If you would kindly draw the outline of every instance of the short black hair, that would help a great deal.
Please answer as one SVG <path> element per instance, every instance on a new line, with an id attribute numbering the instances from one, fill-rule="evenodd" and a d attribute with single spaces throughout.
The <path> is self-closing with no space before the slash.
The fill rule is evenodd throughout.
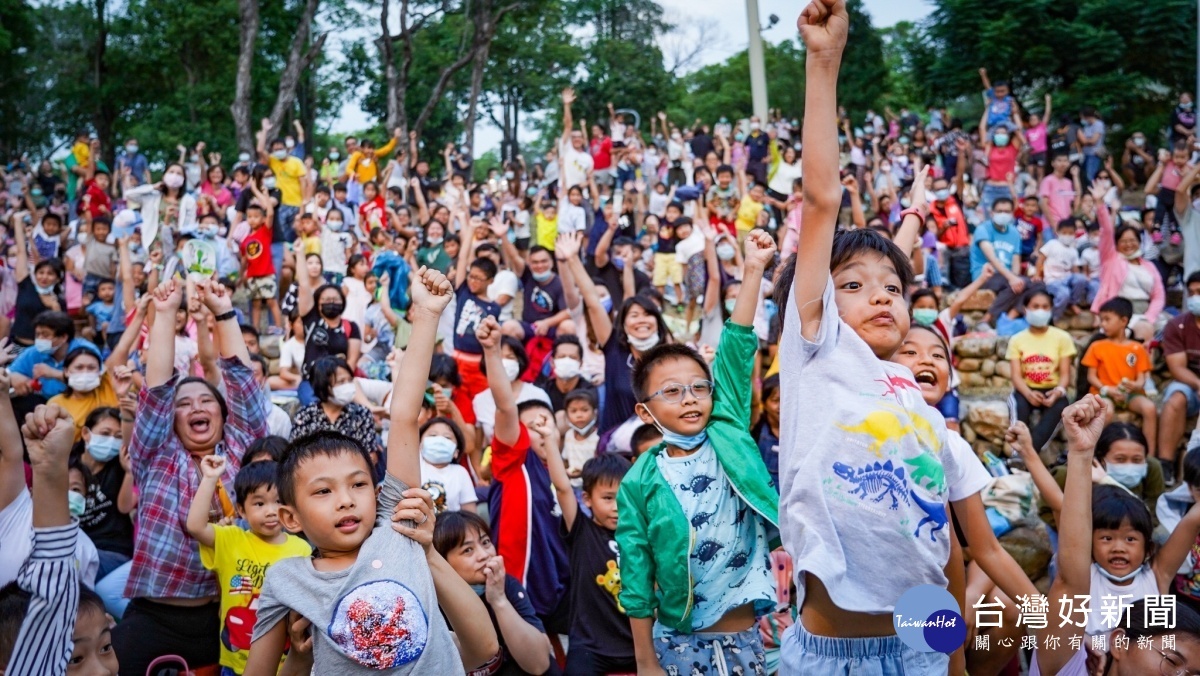
<path id="1" fill-rule="evenodd" d="M 645 402 L 648 394 L 646 390 L 652 370 L 657 366 L 667 361 L 679 359 L 690 359 L 699 365 L 708 380 L 712 381 L 712 375 L 707 363 L 700 354 L 690 347 L 683 344 L 670 343 L 658 345 L 644 353 L 634 366 L 632 376 L 632 388 L 638 402 Z"/>
<path id="2" fill-rule="evenodd" d="M 275 435 L 269 435 L 252 442 L 246 449 L 243 455 L 243 466 L 266 460 L 277 463 L 279 462 L 288 444 L 288 440 L 283 437 Z M 255 456 L 265 456 L 256 459 Z"/>
<path id="3" fill-rule="evenodd" d="M 661 438 L 663 433 L 653 424 L 645 423 L 635 429 L 631 437 L 630 443 L 632 452 L 636 455 L 638 447 L 656 437 Z"/>
<path id="4" fill-rule="evenodd" d="M 1046 287 L 1041 285 L 1036 285 L 1026 291 L 1021 306 L 1027 308 L 1035 297 L 1043 296 L 1053 303 L 1053 297 Z"/>
<path id="5" fill-rule="evenodd" d="M 243 323 L 239 325 L 240 331 L 242 335 L 253 335 L 256 339 L 260 339 L 260 333 L 257 328 L 250 324 Z"/>
<path id="6" fill-rule="evenodd" d="M 295 476 L 301 464 L 310 459 L 323 456 L 335 457 L 347 454 L 361 458 L 374 485 L 375 481 L 374 467 L 368 451 L 353 438 L 339 432 L 323 430 L 295 439 L 287 446 L 279 463 L 276 481 L 281 503 L 289 506 L 295 506 Z"/>
<path id="7" fill-rule="evenodd" d="M 250 353 L 248 355 L 252 362 L 256 363 L 261 367 L 264 377 L 269 377 L 270 375 L 268 360 L 261 354 Z"/>
<path id="8" fill-rule="evenodd" d="M 1056 230 L 1063 230 L 1068 228 L 1075 232 L 1076 228 L 1076 221 L 1073 217 L 1069 217 L 1060 220 L 1056 226 Z"/>
<path id="9" fill-rule="evenodd" d="M 716 175 L 719 176 L 722 174 L 726 173 L 732 176 L 735 172 L 732 166 L 727 164 L 722 164 L 717 167 L 716 171 Z"/>
<path id="10" fill-rule="evenodd" d="M 1188 275 L 1185 282 L 1185 288 L 1190 285 L 1194 283 L 1200 283 L 1200 270 L 1197 270 Z"/>
<path id="11" fill-rule="evenodd" d="M 250 494 L 260 487 L 271 487 L 276 485 L 276 481 L 278 466 L 275 461 L 259 461 L 242 466 L 236 475 L 234 483 L 235 497 L 238 505 L 244 506 L 246 500 Z"/>
<path id="12" fill-rule="evenodd" d="M 498 268 L 495 262 L 490 259 L 480 257 L 471 262 L 470 267 L 477 269 L 485 275 L 489 279 L 494 279 L 498 271 Z"/>
<path id="13" fill-rule="evenodd" d="M 1097 441 L 1094 452 L 1094 457 L 1098 460 L 1103 460 L 1113 444 L 1119 441 L 1132 441 L 1143 447 L 1148 458 L 1150 450 L 1145 436 L 1139 427 L 1125 422 L 1113 422 L 1105 427 Z"/>
<path id="14" fill-rule="evenodd" d="M 910 308 L 915 305 L 918 300 L 927 297 L 932 297 L 937 303 L 937 295 L 932 289 L 926 288 L 922 288 L 914 291 L 909 301 Z"/>
<path id="15" fill-rule="evenodd" d="M 13 581 L 0 588 L 0 664 L 6 664 L 10 662 L 17 639 L 27 613 L 32 596 L 30 592 L 22 590 L 17 582 Z M 106 613 L 104 602 L 98 594 L 81 582 L 79 586 L 79 598 L 78 609 L 72 623 L 79 617 L 87 613 L 95 612 L 102 614 Z"/>
<path id="16" fill-rule="evenodd" d="M 682 213 L 684 209 L 683 203 L 678 200 L 672 200 L 667 206 L 666 208 L 674 208 Z"/>
<path id="17" fill-rule="evenodd" d="M 246 214 L 253 210 L 257 211 L 265 215 L 266 211 L 263 207 L 256 203 L 250 203 L 246 208 Z"/>
<path id="18" fill-rule="evenodd" d="M 1156 636 L 1173 635 L 1189 635 L 1193 641 L 1200 640 L 1200 615 L 1190 607 L 1181 603 L 1176 605 L 1174 622 L 1167 627 L 1168 623 L 1150 623 L 1146 607 L 1147 600 L 1143 597 L 1130 605 L 1125 625 L 1120 628 L 1133 645 L 1142 643 L 1142 639 L 1151 639 Z"/>
<path id="19" fill-rule="evenodd" d="M 876 253 L 891 263 L 900 279 L 901 288 L 905 293 L 914 283 L 914 274 L 910 258 L 891 240 L 870 228 L 838 231 L 834 237 L 830 260 L 830 273 L 835 272 L 841 267 L 847 264 L 856 256 L 866 253 Z"/>
<path id="20" fill-rule="evenodd" d="M 615 453 L 604 453 L 595 456 L 584 463 L 582 470 L 582 489 L 584 493 L 589 493 L 598 483 L 615 483 L 619 484 L 631 467 L 629 460 Z"/>
<path id="21" fill-rule="evenodd" d="M 1200 447 L 1193 447 L 1186 452 L 1183 461 L 1183 478 L 1185 483 L 1190 486 L 1194 486 L 1200 488 Z"/>
<path id="22" fill-rule="evenodd" d="M 995 199 L 990 206 L 993 209 L 998 205 L 1005 203 L 1007 203 L 1011 208 L 1015 208 L 1015 204 L 1012 198 L 1006 196 L 1002 196 Z"/>
<path id="23" fill-rule="evenodd" d="M 340 356 L 332 355 L 320 358 L 311 364 L 309 372 L 313 394 L 317 401 L 323 402 L 328 400 L 332 392 L 334 378 L 338 369 L 343 369 L 353 376 L 354 372 L 349 366 L 345 359 Z"/>
<path id="24" fill-rule="evenodd" d="M 1115 297 L 1102 304 L 1099 309 L 1099 313 L 1109 312 L 1127 320 L 1131 319 L 1133 315 L 1133 303 L 1125 298 Z"/>
<path id="25" fill-rule="evenodd" d="M 63 224 L 63 220 L 57 213 L 53 212 L 47 212 L 42 218 L 43 228 L 47 220 L 48 221 L 56 221 L 61 227 Z"/>
<path id="26" fill-rule="evenodd" d="M 459 387 L 461 384 L 461 379 L 457 367 L 457 363 L 452 356 L 442 353 L 433 354 L 428 378 L 432 381 L 443 380 L 449 383 L 453 387 Z"/>
<path id="27" fill-rule="evenodd" d="M 540 399 L 532 399 L 520 403 L 517 407 L 518 412 L 518 416 L 529 410 L 536 409 L 543 409 L 553 417 L 554 412 L 550 405 Z"/>
<path id="28" fill-rule="evenodd" d="M 472 531 L 478 532 L 481 536 L 490 538 L 490 531 L 487 522 L 475 512 L 463 511 L 446 511 L 439 515 L 434 526 L 433 545 L 436 551 L 444 557 L 461 545 Z"/>
<path id="29" fill-rule="evenodd" d="M 555 355 L 559 346 L 566 345 L 572 345 L 579 349 L 582 356 L 583 350 L 582 345 L 578 337 L 573 334 L 558 334 L 555 340 L 551 351 L 551 355 Z"/>
<path id="30" fill-rule="evenodd" d="M 585 401 L 594 409 L 598 409 L 598 399 L 594 389 L 586 388 L 578 388 L 569 392 L 564 396 L 563 403 L 563 408 L 564 412 L 574 401 Z"/>
<path id="31" fill-rule="evenodd" d="M 74 339 L 75 335 L 75 328 L 74 323 L 66 313 L 58 311 L 52 311 L 48 310 L 40 313 L 33 319 L 33 325 L 35 329 L 39 327 L 47 328 L 56 336 L 66 336 L 69 341 Z"/>
<path id="32" fill-rule="evenodd" d="M 659 308 L 649 296 L 650 292 L 658 293 L 654 288 L 640 290 L 638 294 L 624 300 L 613 323 L 613 330 L 617 332 L 618 345 L 623 351 L 631 353 L 632 349 L 624 329 L 626 317 L 630 311 L 635 305 L 656 318 L 659 344 L 668 342 L 670 335 Z"/>
<path id="33" fill-rule="evenodd" d="M 1092 530 L 1105 529 L 1118 529 L 1127 524 L 1142 534 L 1146 544 L 1146 559 L 1149 559 L 1153 545 L 1152 538 L 1153 525 L 1151 515 L 1145 503 L 1122 487 L 1107 485 L 1098 485 L 1093 488 L 1092 503 Z"/>

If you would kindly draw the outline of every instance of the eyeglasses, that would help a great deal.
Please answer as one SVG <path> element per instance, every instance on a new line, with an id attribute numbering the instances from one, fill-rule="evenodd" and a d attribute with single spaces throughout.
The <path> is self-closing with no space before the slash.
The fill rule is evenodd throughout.
<path id="1" fill-rule="evenodd" d="M 678 383 L 669 383 L 659 390 L 644 398 L 643 403 L 658 397 L 668 403 L 679 403 L 685 398 L 688 392 L 698 400 L 704 400 L 712 397 L 714 390 L 714 384 L 707 380 L 698 380 L 689 385 Z"/>
<path id="2" fill-rule="evenodd" d="M 1185 658 L 1177 653 L 1169 653 L 1163 650 L 1157 650 L 1162 657 L 1160 664 L 1160 674 L 1163 676 L 1194 676 L 1200 673 L 1200 671 L 1192 670 L 1187 668 Z"/>

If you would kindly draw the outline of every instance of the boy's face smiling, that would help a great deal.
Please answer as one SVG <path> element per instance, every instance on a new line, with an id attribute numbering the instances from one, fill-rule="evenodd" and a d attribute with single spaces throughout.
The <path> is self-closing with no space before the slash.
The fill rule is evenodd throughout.
<path id="1" fill-rule="evenodd" d="M 67 670 L 68 676 L 116 676 L 119 668 L 118 660 L 112 645 L 110 629 L 112 618 L 100 610 L 90 606 L 80 610 L 77 616 L 72 638 L 73 646 Z"/>
<path id="2" fill-rule="evenodd" d="M 239 515 L 247 521 L 252 532 L 267 541 L 273 541 L 282 535 L 279 513 L 280 504 L 277 488 L 273 485 L 264 485 L 256 488 L 246 496 L 244 503 L 237 505 Z"/>
<path id="3" fill-rule="evenodd" d="M 933 333 L 924 329 L 910 330 L 892 360 L 911 370 L 927 404 L 934 406 L 945 395 L 950 377 L 950 361 L 943 344 Z"/>
<path id="4" fill-rule="evenodd" d="M 331 554 L 354 554 L 372 531 L 375 518 L 377 493 L 366 462 L 358 453 L 348 450 L 337 455 L 318 455 L 301 462 L 295 471 L 294 482 L 295 505 L 284 505 L 278 510 L 283 527 L 291 533 L 303 532 L 324 558 L 329 558 Z"/>
<path id="5" fill-rule="evenodd" d="M 647 379 L 646 388 L 649 399 L 640 404 L 636 410 L 640 419 L 646 423 L 657 423 L 667 430 L 689 436 L 695 435 L 704 430 L 711 414 L 713 405 L 712 397 L 697 398 L 689 387 L 683 393 L 682 399 L 674 403 L 666 401 L 663 390 L 672 391 L 702 381 L 706 381 L 711 378 L 694 359 L 678 357 L 665 360 L 654 365 Z"/>
<path id="6" fill-rule="evenodd" d="M 899 347 L 909 328 L 910 322 L 900 278 L 890 260 L 881 253 L 865 252 L 852 257 L 832 273 L 836 303 L 842 320 L 866 342 L 879 359 L 889 359 Z"/>
<path id="7" fill-rule="evenodd" d="M 615 531 L 617 524 L 618 509 L 617 504 L 617 495 L 620 481 L 601 481 L 594 485 L 590 491 L 586 491 L 582 495 L 584 505 L 590 509 L 593 515 L 593 521 L 599 526 Z"/>

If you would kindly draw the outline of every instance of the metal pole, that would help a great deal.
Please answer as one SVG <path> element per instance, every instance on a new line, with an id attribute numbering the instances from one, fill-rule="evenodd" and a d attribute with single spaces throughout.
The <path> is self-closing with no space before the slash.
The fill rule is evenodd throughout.
<path id="1" fill-rule="evenodd" d="M 747 17 L 749 38 L 748 51 L 753 108 L 753 114 L 759 117 L 763 124 L 767 123 L 768 109 L 768 101 L 763 48 L 758 8 L 758 0 L 746 0 Z M 1200 0 L 1197 1 L 1200 8 Z"/>

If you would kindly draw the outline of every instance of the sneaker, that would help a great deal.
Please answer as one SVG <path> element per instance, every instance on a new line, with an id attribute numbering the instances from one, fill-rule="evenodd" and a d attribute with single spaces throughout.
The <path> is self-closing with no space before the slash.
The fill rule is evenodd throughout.
<path id="1" fill-rule="evenodd" d="M 1157 244 L 1161 244 L 1163 240 L 1163 236 L 1161 231 L 1157 230 L 1152 233 L 1152 241 Z"/>
<path id="2" fill-rule="evenodd" d="M 1144 392 L 1146 396 L 1151 398 L 1155 397 L 1158 393 L 1157 388 L 1152 378 L 1146 378 L 1146 381 L 1144 385 Z"/>
<path id="3" fill-rule="evenodd" d="M 1175 463 L 1173 460 L 1169 462 L 1160 460 L 1161 469 L 1163 474 L 1164 482 L 1167 487 L 1172 487 L 1176 485 L 1177 481 L 1175 474 Z"/>
<path id="4" fill-rule="evenodd" d="M 271 336 L 282 336 L 286 333 L 283 328 L 278 326 L 270 326 L 267 330 L 267 334 Z"/>
<path id="5" fill-rule="evenodd" d="M 1182 241 L 1180 233 L 1175 232 L 1171 234 L 1170 239 L 1170 244 L 1178 246 Z"/>

